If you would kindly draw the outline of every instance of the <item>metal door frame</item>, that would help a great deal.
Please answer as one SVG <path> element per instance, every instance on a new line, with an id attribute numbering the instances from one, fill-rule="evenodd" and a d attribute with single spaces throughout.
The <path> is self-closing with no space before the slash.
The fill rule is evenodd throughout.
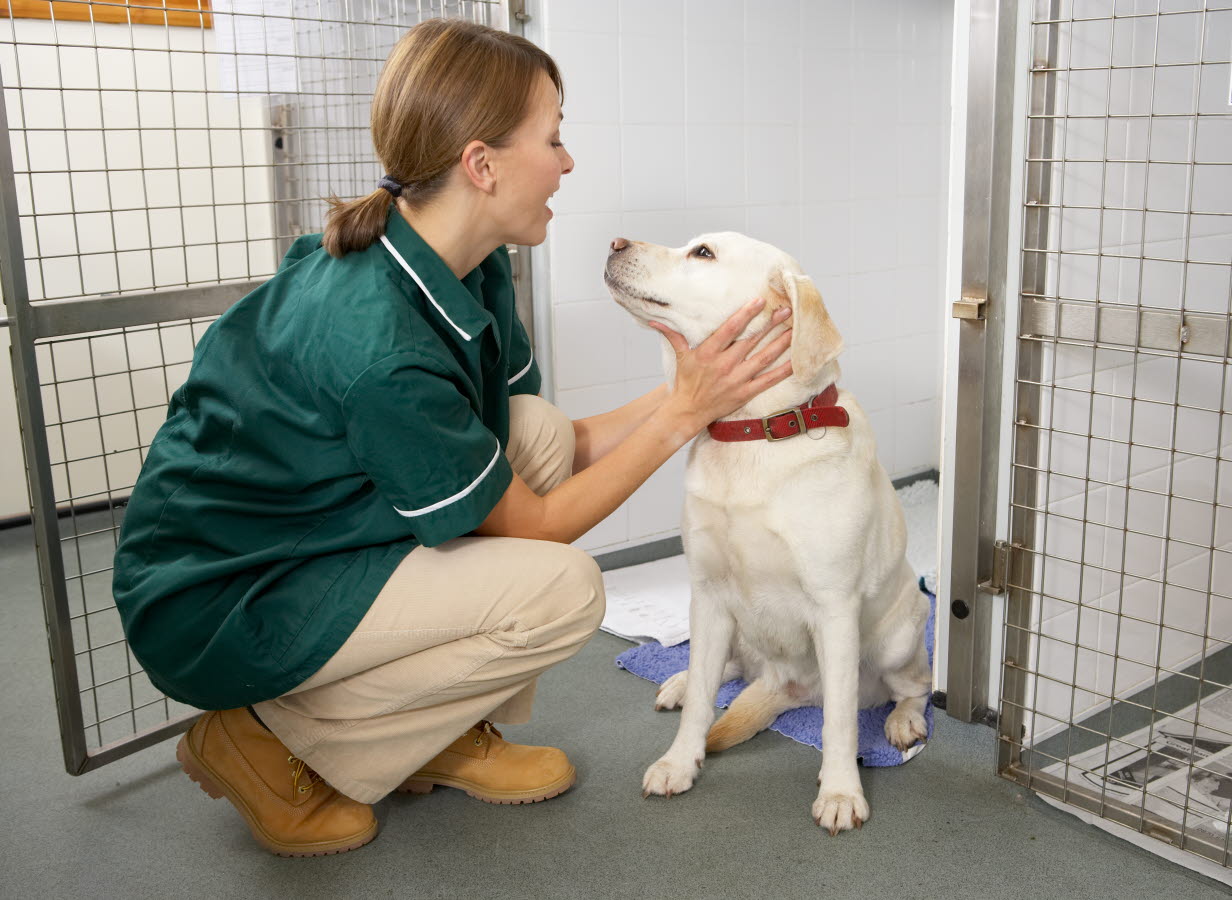
<path id="1" fill-rule="evenodd" d="M 952 495 L 953 521 L 948 535 L 950 567 L 939 609 L 948 611 L 946 710 L 950 716 L 965 722 L 987 720 L 991 714 L 988 688 L 994 616 L 996 546 L 1003 368 L 1007 311 L 1014 307 L 1014 296 L 1008 289 L 1012 198 L 1010 189 L 1014 167 L 1014 102 L 1018 4 L 1012 0 L 970 0 L 964 203 L 960 293 L 951 307 L 952 316 L 958 320 L 957 345 L 950 348 L 958 363 L 954 464 L 943 475 Z"/>

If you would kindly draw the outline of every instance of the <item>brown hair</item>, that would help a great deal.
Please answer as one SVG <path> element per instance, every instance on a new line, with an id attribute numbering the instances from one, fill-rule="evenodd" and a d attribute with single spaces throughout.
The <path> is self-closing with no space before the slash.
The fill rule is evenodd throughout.
<path id="1" fill-rule="evenodd" d="M 475 139 L 495 147 L 503 147 L 526 114 L 533 86 L 541 71 L 549 75 L 563 99 L 563 86 L 557 66 L 547 53 L 522 37 L 461 20 L 428 19 L 411 29 L 395 46 L 384 65 L 372 100 L 371 129 L 375 151 L 387 174 L 402 186 L 401 195 L 413 209 L 422 207 L 440 192 L 466 144 Z M 348 202 L 331 195 L 322 244 L 334 258 L 366 248 L 384 233 L 392 194 L 381 186 L 366 196 Z"/>

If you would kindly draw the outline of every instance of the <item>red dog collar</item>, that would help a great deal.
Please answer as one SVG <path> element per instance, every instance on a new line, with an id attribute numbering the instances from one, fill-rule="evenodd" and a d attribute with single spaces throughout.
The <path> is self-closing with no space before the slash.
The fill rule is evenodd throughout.
<path id="1" fill-rule="evenodd" d="M 776 441 L 794 436 L 810 429 L 830 426 L 843 427 L 849 425 L 849 416 L 845 408 L 835 405 L 838 393 L 836 386 L 832 383 L 825 391 L 800 406 L 779 411 L 762 418 L 711 423 L 708 427 L 709 435 L 716 440 L 726 442 L 761 440 Z"/>

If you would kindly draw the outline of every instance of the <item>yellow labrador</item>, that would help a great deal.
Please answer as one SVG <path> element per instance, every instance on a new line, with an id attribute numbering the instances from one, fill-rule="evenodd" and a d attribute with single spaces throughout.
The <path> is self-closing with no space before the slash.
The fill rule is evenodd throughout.
<path id="1" fill-rule="evenodd" d="M 768 301 L 745 335 L 764 329 L 777 308 L 789 303 L 794 314 L 758 343 L 768 343 L 790 324 L 792 375 L 695 439 L 689 452 L 682 534 L 691 577 L 691 654 L 688 670 L 663 683 L 656 704 L 661 709 L 684 705 L 678 733 L 669 750 L 644 773 L 644 793 L 672 796 L 692 787 L 706 750 L 720 750 L 752 737 L 789 708 L 824 705 L 823 755 L 813 819 L 833 834 L 862 825 L 870 816 L 857 769 L 857 709 L 894 700 L 897 705 L 886 721 L 886 738 L 901 750 L 926 737 L 924 713 L 932 682 L 923 637 L 929 606 L 905 557 L 906 533 L 903 513 L 890 479 L 878 461 L 872 429 L 853 395 L 837 385 L 842 340 L 813 283 L 787 253 L 738 233 L 704 234 L 680 249 L 615 239 L 604 275 L 613 298 L 644 324 L 655 320 L 678 331 L 695 347 L 753 296 Z M 722 681 L 742 674 L 751 682 L 712 729 L 715 696 Z M 664 362 L 670 381 L 674 376 L 675 354 L 665 340 Z"/>

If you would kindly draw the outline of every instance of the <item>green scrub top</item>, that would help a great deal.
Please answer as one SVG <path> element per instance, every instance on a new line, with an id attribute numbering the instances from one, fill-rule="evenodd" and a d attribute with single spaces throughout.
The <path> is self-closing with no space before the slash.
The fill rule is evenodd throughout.
<path id="1" fill-rule="evenodd" d="M 230 308 L 201 336 L 186 383 L 171 397 L 167 418 L 152 443 L 129 501 L 115 559 L 113 592 L 130 647 L 156 687 L 174 699 L 204 709 L 234 708 L 279 696 L 305 681 L 341 647 L 401 560 L 419 544 L 430 547 L 472 532 L 490 513 L 513 479 L 507 457 L 510 394 L 539 393 L 541 377 L 516 311 L 509 255 L 503 246 L 460 280 L 392 207 L 385 235 L 366 249 L 335 260 L 322 247 L 319 233 L 297 239 L 274 277 Z"/>

